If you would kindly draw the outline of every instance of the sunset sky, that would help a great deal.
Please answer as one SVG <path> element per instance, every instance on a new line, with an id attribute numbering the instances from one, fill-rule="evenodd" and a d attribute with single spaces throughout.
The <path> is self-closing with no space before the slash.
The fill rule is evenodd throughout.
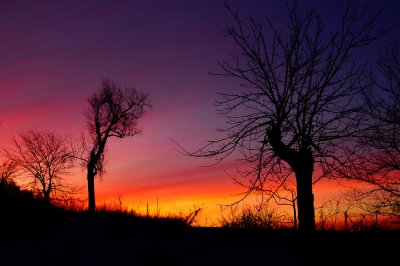
<path id="1" fill-rule="evenodd" d="M 10 145 L 13 136 L 30 129 L 48 129 L 76 139 L 85 129 L 83 111 L 87 99 L 99 86 L 102 80 L 106 78 L 113 80 L 123 86 L 131 86 L 149 93 L 153 109 L 144 116 L 140 124 L 143 129 L 143 135 L 121 140 L 113 139 L 109 141 L 106 157 L 106 172 L 102 182 L 96 182 L 96 195 L 98 203 L 114 201 L 120 194 L 125 205 L 134 208 L 143 208 L 147 203 L 154 209 L 157 197 L 162 211 L 186 211 L 196 204 L 204 207 L 203 216 L 218 220 L 219 204 L 226 204 L 238 199 L 237 193 L 242 192 L 227 173 L 232 173 L 243 164 L 235 156 L 215 166 L 209 166 L 213 161 L 187 157 L 177 152 L 173 139 L 189 150 L 194 150 L 217 136 L 214 129 L 224 126 L 224 118 L 216 113 L 214 102 L 217 92 L 233 91 L 240 85 L 237 80 L 210 75 L 209 72 L 218 72 L 218 61 L 228 60 L 230 55 L 236 53 L 237 49 L 223 31 L 233 20 L 225 8 L 222 0 L 194 1 L 71 1 L 0 1 L 0 122 L 0 145 L 6 147 Z M 245 17 L 251 13 L 257 18 L 272 17 L 284 32 L 286 26 L 284 1 L 227 1 Z M 389 26 L 398 19 L 400 12 L 400 1 L 381 0 L 377 1 L 367 1 L 371 12 L 385 7 L 380 22 L 383 28 Z M 321 12 L 328 28 L 343 8 L 345 1 L 331 1 L 325 5 L 319 3 L 324 1 L 298 1 L 301 7 L 316 6 Z M 365 52 L 367 60 L 374 62 L 388 40 L 400 34 L 398 23 L 392 31 Z M 316 201 L 334 195 L 338 189 L 337 184 L 322 183 L 315 188 Z M 78 167 L 69 178 L 76 184 L 86 185 L 86 171 Z"/>

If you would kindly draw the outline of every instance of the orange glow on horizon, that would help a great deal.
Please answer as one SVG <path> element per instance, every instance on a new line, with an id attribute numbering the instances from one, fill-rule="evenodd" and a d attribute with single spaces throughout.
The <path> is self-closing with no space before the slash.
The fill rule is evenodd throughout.
<path id="1" fill-rule="evenodd" d="M 110 138 L 107 142 L 105 157 L 106 174 L 95 182 L 96 205 L 117 204 L 120 196 L 125 208 L 147 211 L 147 203 L 154 214 L 157 200 L 163 214 L 179 212 L 187 213 L 196 205 L 204 209 L 201 215 L 202 224 L 209 225 L 216 224 L 221 215 L 219 204 L 228 204 L 239 200 L 245 188 L 235 185 L 229 174 L 246 167 L 246 162 L 236 160 L 242 158 L 239 150 L 219 164 L 207 167 L 202 166 L 214 164 L 214 160 L 189 157 L 180 153 L 176 143 L 190 151 L 195 151 L 213 140 L 220 139 L 225 134 L 215 129 L 232 126 L 214 103 L 222 98 L 216 93 L 229 94 L 240 92 L 244 88 L 237 79 L 208 74 L 222 72 L 218 62 L 229 61 L 240 50 L 231 39 L 220 32 L 234 21 L 221 1 L 159 1 L 155 2 L 123 1 L 97 4 L 93 9 L 93 3 L 82 1 L 72 4 L 67 1 L 46 1 L 39 5 L 32 0 L 22 4 L 12 1 L 3 1 L 1 8 L 3 33 L 0 66 L 0 147 L 6 149 L 12 145 L 12 139 L 27 130 L 50 130 L 76 141 L 87 129 L 83 113 L 88 99 L 104 79 L 114 80 L 123 87 L 133 87 L 148 94 L 153 108 L 137 123 L 143 133 L 122 139 Z M 255 18 L 262 18 L 268 14 L 286 14 L 286 7 L 271 1 L 234 1 L 235 9 L 243 10 L 243 18 L 248 14 L 253 14 Z M 314 186 L 315 208 L 331 199 L 339 198 L 345 188 L 330 180 L 322 180 Z M 87 182 L 86 169 L 78 164 L 65 179 L 67 183 L 82 187 L 80 199 L 87 200 Z M 382 17 L 390 25 L 398 16 L 397 7 L 392 0 Z M 337 9 L 340 5 L 314 2 L 315 7 L 322 10 L 322 14 L 333 15 L 331 8 Z M 378 40 L 373 53 L 364 54 L 372 63 L 380 44 Z M 280 30 L 288 29 L 285 21 L 278 20 L 276 26 Z M 370 1 L 373 9 L 379 10 L 380 1 Z M 250 197 L 245 203 L 255 203 L 255 197 Z M 385 34 L 388 39 L 395 31 Z M 327 29 L 331 26 L 327 19 Z"/>

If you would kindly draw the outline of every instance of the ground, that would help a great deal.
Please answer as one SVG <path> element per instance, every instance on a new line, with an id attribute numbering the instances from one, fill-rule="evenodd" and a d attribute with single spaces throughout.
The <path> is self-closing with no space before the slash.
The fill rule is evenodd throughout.
<path id="1" fill-rule="evenodd" d="M 400 231 L 331 232 L 318 232 L 314 235 L 301 235 L 289 230 L 263 230 L 187 227 L 183 223 L 169 220 L 140 219 L 115 215 L 64 214 L 50 215 L 45 214 L 23 215 L 2 212 L 0 218 L 1 232 L 0 243 L 0 265 L 194 265 L 387 265 L 391 262 L 396 265 Z"/>

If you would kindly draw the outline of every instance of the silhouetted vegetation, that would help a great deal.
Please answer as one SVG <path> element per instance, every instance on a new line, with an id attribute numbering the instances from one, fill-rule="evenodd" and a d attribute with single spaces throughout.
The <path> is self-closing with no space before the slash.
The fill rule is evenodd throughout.
<path id="1" fill-rule="evenodd" d="M 65 177 L 74 164 L 74 157 L 72 152 L 71 145 L 67 140 L 54 132 L 46 131 L 36 131 L 32 130 L 25 133 L 21 133 L 18 137 L 13 139 L 13 146 L 3 150 L 8 161 L 8 166 L 12 168 L 13 175 L 17 175 L 29 187 L 33 193 L 43 198 L 45 202 L 50 203 L 50 200 L 60 200 L 64 194 L 69 195 L 76 192 L 76 188 L 70 185 L 66 182 Z"/>
<path id="2" fill-rule="evenodd" d="M 222 94 L 216 103 L 220 113 L 226 117 L 228 126 L 219 130 L 222 136 L 193 152 L 181 149 L 187 156 L 210 157 L 218 162 L 238 151 L 252 167 L 239 170 L 233 179 L 246 189 L 243 198 L 222 209 L 218 227 L 197 226 L 202 208 L 196 205 L 189 211 L 160 215 L 157 198 L 157 211 L 144 213 L 124 207 L 120 196 L 116 204 L 96 204 L 94 180 L 105 172 L 104 159 L 109 137 L 124 138 L 140 134 L 139 121 L 151 107 L 148 95 L 133 88 L 124 88 L 109 80 L 104 80 L 96 92 L 89 97 L 84 111 L 87 133 L 79 143 L 72 143 L 54 132 L 32 130 L 18 135 L 9 147 L 3 149 L 0 167 L 0 265 L 255 265 L 268 263 L 272 265 L 365 265 L 369 264 L 384 265 L 397 260 L 397 243 L 400 238 L 400 138 L 400 42 L 396 40 L 388 45 L 378 64 L 380 73 L 369 73 L 367 65 L 359 62 L 358 49 L 371 43 L 383 34 L 375 26 L 379 14 L 368 17 L 368 11 L 349 4 L 344 10 L 337 30 L 328 33 L 321 15 L 314 9 L 302 10 L 294 0 L 287 8 L 288 28 L 283 31 L 269 18 L 264 25 L 251 17 L 246 21 L 242 20 L 239 12 L 227 6 L 235 24 L 226 28 L 226 33 L 238 47 L 238 53 L 228 61 L 220 63 L 221 73 L 214 74 L 236 79 L 241 83 L 241 88 Z M 356 187 L 342 198 L 325 201 L 319 206 L 314 206 L 313 184 L 326 177 L 339 180 L 347 179 L 367 185 Z M 87 171 L 88 189 L 88 211 L 84 206 L 86 200 L 75 198 L 78 188 L 68 184 L 66 177 L 79 158 Z M 239 205 L 252 192 L 262 203 L 254 205 Z M 321 170 L 320 176 L 315 174 L 316 166 Z"/>
<path id="3" fill-rule="evenodd" d="M 31 192 L 22 191 L 15 185 L 13 189 L 0 189 L 0 226 L 1 230 L 0 245 L 1 261 L 2 265 L 86 265 L 90 263 L 98 265 L 216 265 L 226 264 L 231 265 L 253 265 L 266 263 L 266 257 L 269 263 L 283 265 L 325 265 L 327 256 L 334 254 L 328 261 L 335 265 L 342 263 L 378 263 L 385 264 L 396 259 L 395 252 L 396 246 L 392 244 L 399 239 L 399 231 L 376 231 L 366 230 L 356 233 L 336 232 L 319 232 L 311 236 L 303 237 L 291 229 L 265 227 L 269 230 L 251 226 L 230 227 L 220 228 L 188 227 L 185 217 L 150 217 L 146 215 L 138 215 L 132 211 L 98 208 L 96 212 L 66 210 L 47 204 L 40 198 L 35 197 Z"/>
<path id="4" fill-rule="evenodd" d="M 361 95 L 368 85 L 365 80 L 366 65 L 358 61 L 357 50 L 369 44 L 383 34 L 374 27 L 378 15 L 368 16 L 367 10 L 351 4 L 347 5 L 340 17 L 339 26 L 330 32 L 324 25 L 323 19 L 315 9 L 302 10 L 294 0 L 287 8 L 288 27 L 283 30 L 278 28 L 270 18 L 264 24 L 257 22 L 251 15 L 246 24 L 240 17 L 239 13 L 227 6 L 234 20 L 234 25 L 227 27 L 226 32 L 239 49 L 238 54 L 233 56 L 231 61 L 219 63 L 222 70 L 218 75 L 237 79 L 240 83 L 240 87 L 227 93 L 220 93 L 220 99 L 216 102 L 219 112 L 226 116 L 228 125 L 219 131 L 224 135 L 219 139 L 213 140 L 196 152 L 183 151 L 190 156 L 211 157 L 219 161 L 224 159 L 235 151 L 240 151 L 244 159 L 253 164 L 253 168 L 240 171 L 241 177 L 251 182 L 247 183 L 237 180 L 249 193 L 254 192 L 266 195 L 271 199 L 276 196 L 285 183 L 294 178 L 296 188 L 299 231 L 315 231 L 315 222 L 313 184 L 341 165 L 342 150 L 348 147 L 351 136 L 355 137 L 360 130 L 359 110 L 362 106 Z M 316 164 L 323 170 L 322 176 L 314 176 L 314 170 Z"/>
<path id="5" fill-rule="evenodd" d="M 364 108 L 362 109 L 363 121 L 365 130 L 360 132 L 357 147 L 354 151 L 350 151 L 348 159 L 342 163 L 347 167 L 343 171 L 339 171 L 338 175 L 352 180 L 356 180 L 367 184 L 366 188 L 355 188 L 353 192 L 346 195 L 352 199 L 353 205 L 363 211 L 373 215 L 384 216 L 397 219 L 400 222 L 400 114 L 400 40 L 395 40 L 388 44 L 385 51 L 381 56 L 378 62 L 379 72 L 370 77 L 372 84 L 371 90 L 365 91 L 364 98 Z"/>
<path id="6" fill-rule="evenodd" d="M 140 92 L 133 88 L 127 88 L 123 89 L 114 82 L 107 80 L 103 81 L 99 90 L 92 95 L 88 100 L 88 105 L 85 110 L 85 114 L 89 138 L 88 144 L 84 143 L 84 147 L 88 154 L 84 155 L 87 166 L 88 191 L 89 207 L 89 211 L 95 211 L 95 202 L 94 179 L 97 174 L 101 175 L 104 171 L 104 154 L 108 138 L 111 137 L 123 138 L 140 134 L 141 130 L 138 126 L 138 121 L 145 113 L 150 106 L 148 98 L 148 94 Z"/>
<path id="7" fill-rule="evenodd" d="M 0 165 L 0 175 L 1 189 L 5 191 L 10 187 L 15 185 L 14 179 L 16 171 L 16 164 L 11 161 L 7 159 L 5 159 Z"/>
<path id="8" fill-rule="evenodd" d="M 275 230 L 278 229 L 287 229 L 292 228 L 292 220 L 290 216 L 286 213 L 280 211 L 276 209 L 272 209 L 268 208 L 265 204 L 260 204 L 253 206 L 245 206 L 241 207 L 237 204 L 228 206 L 222 210 L 222 215 L 220 223 L 222 227 L 227 228 L 238 228 L 251 229 L 253 228 Z"/>

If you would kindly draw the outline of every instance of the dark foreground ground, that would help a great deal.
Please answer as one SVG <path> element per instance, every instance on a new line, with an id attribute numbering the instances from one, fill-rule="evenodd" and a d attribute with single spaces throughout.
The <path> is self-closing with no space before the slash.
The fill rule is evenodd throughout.
<path id="1" fill-rule="evenodd" d="M 0 213 L 1 234 L 0 239 L 0 265 L 147 265 L 356 265 L 400 265 L 400 251 L 399 247 L 400 231 L 372 231 L 356 233 L 334 232 L 319 232 L 313 236 L 301 236 L 290 231 L 278 231 L 208 228 L 190 228 L 179 222 L 168 220 L 155 220 L 105 214 L 93 216 L 86 214 L 71 215 L 67 213 L 23 215 L 6 212 Z"/>

